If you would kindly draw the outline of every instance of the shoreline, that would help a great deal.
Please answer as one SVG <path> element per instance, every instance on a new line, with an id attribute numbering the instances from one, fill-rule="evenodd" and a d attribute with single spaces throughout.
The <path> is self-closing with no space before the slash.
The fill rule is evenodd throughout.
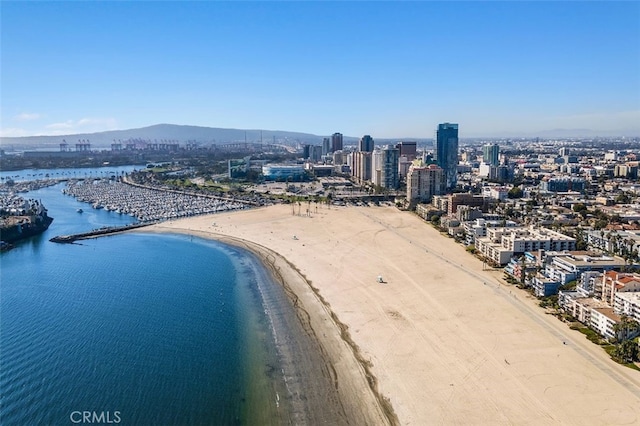
<path id="1" fill-rule="evenodd" d="M 601 424 L 620 424 L 640 421 L 640 378 L 636 373 L 609 360 L 605 353 L 539 309 L 527 294 L 501 284 L 500 273 L 482 270 L 482 263 L 414 215 L 389 207 L 321 208 L 310 216 L 293 216 L 289 206 L 272 206 L 259 209 L 176 220 L 145 228 L 143 232 L 185 233 L 218 240 L 251 245 L 273 255 L 283 280 L 300 300 L 315 324 L 327 327 L 339 343 L 334 355 L 341 360 L 347 353 L 352 367 L 341 369 L 351 387 L 340 389 L 358 399 L 364 383 L 369 392 L 376 389 L 368 398 L 374 405 L 362 410 L 383 413 L 388 406 L 396 416 L 381 418 L 392 424 L 514 424 L 578 424 L 582 422 Z M 384 277 L 384 285 L 375 281 L 378 274 Z"/>
<path id="2" fill-rule="evenodd" d="M 373 375 L 367 362 L 349 335 L 348 327 L 342 323 L 319 293 L 296 267 L 279 254 L 259 244 L 247 240 L 200 231 L 177 229 L 163 229 L 162 223 L 133 231 L 157 233 L 176 233 L 214 240 L 250 252 L 285 294 L 290 308 L 294 311 L 304 336 L 311 342 L 292 342 L 297 346 L 315 346 L 317 354 L 307 353 L 315 365 L 318 361 L 323 372 L 315 371 L 310 375 L 305 375 L 312 367 L 308 359 L 300 359 L 300 353 L 287 347 L 292 341 L 282 344 L 276 343 L 282 362 L 289 366 L 289 370 L 285 367 L 283 372 L 288 378 L 288 386 L 293 387 L 290 418 L 291 424 L 318 424 L 322 422 L 330 424 L 357 424 L 365 420 L 363 424 L 398 425 L 399 421 L 387 399 L 378 392 L 376 379 Z M 275 332 L 292 329 L 292 325 L 274 324 Z M 324 379 L 331 381 L 331 386 L 323 386 Z M 326 406 L 332 399 L 335 405 L 332 409 Z M 270 315 L 270 322 L 275 319 Z M 365 393 L 362 388 L 369 388 Z M 310 391 L 308 386 L 316 389 Z M 263 299 L 263 303 L 270 303 Z"/>

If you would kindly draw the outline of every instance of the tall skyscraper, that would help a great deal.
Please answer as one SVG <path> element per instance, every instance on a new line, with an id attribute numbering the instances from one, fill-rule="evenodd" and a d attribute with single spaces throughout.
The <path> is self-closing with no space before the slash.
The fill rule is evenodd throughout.
<path id="1" fill-rule="evenodd" d="M 387 146 L 382 151 L 381 180 L 380 185 L 385 188 L 392 189 L 397 189 L 399 182 L 399 149 L 392 146 Z"/>
<path id="2" fill-rule="evenodd" d="M 438 125 L 436 140 L 436 155 L 435 159 L 438 166 L 444 170 L 446 186 L 446 190 L 455 189 L 457 182 L 458 148 L 458 124 L 452 123 L 443 123 Z"/>
<path id="3" fill-rule="evenodd" d="M 382 174 L 383 154 L 381 150 L 374 150 L 372 154 L 372 173 L 371 180 L 374 185 L 378 186 L 382 186 L 381 179 Z"/>
<path id="4" fill-rule="evenodd" d="M 369 135 L 364 135 L 360 140 L 358 144 L 358 151 L 367 152 L 373 152 L 374 148 L 374 142 L 373 138 Z"/>
<path id="5" fill-rule="evenodd" d="M 483 163 L 493 166 L 499 166 L 499 146 L 496 144 L 488 144 L 483 146 Z"/>
<path id="6" fill-rule="evenodd" d="M 326 137 L 328 138 L 323 138 L 322 150 L 322 154 L 323 156 L 329 154 L 327 153 L 332 152 L 331 149 L 332 148 L 330 138 Z"/>
<path id="7" fill-rule="evenodd" d="M 339 151 L 343 149 L 343 135 L 340 133 L 334 133 L 331 137 L 331 148 L 332 152 L 334 152 Z"/>

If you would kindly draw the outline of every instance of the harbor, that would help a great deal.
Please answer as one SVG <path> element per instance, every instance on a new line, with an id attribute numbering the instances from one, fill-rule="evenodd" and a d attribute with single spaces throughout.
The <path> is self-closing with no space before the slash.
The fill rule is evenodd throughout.
<path id="1" fill-rule="evenodd" d="M 201 194 L 197 194 L 131 184 L 109 179 L 69 180 L 63 193 L 72 196 L 82 202 L 91 204 L 93 208 L 98 209 L 102 208 L 122 214 L 127 214 L 142 222 L 161 221 L 191 216 L 237 210 L 252 207 L 252 203 L 242 200 L 236 200 Z"/>

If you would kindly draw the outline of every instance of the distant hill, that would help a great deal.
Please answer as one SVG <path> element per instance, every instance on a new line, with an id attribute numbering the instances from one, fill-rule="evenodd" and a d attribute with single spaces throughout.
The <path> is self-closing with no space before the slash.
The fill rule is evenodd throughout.
<path id="1" fill-rule="evenodd" d="M 108 149 L 114 141 L 125 141 L 129 139 L 140 139 L 154 141 L 176 141 L 180 144 L 193 141 L 205 146 L 213 144 L 222 144 L 245 141 L 245 136 L 247 142 L 260 142 L 261 138 L 264 143 L 271 143 L 275 139 L 279 143 L 321 144 L 324 137 L 330 136 L 305 133 L 275 130 L 217 128 L 185 125 L 164 124 L 159 124 L 141 128 L 54 136 L 0 137 L 0 145 L 5 151 L 40 150 L 59 151 L 59 145 L 64 139 L 74 150 L 74 144 L 81 140 L 88 140 L 92 149 Z M 519 135 L 510 133 L 478 135 L 474 137 L 538 137 L 547 138 L 627 136 L 640 136 L 640 131 L 629 130 L 625 132 L 605 131 L 596 131 L 588 129 L 554 129 Z M 433 138 L 377 138 L 373 135 L 377 145 L 394 144 L 399 141 L 417 141 L 419 147 L 425 147 L 429 149 L 433 146 Z M 343 139 L 345 145 L 355 145 L 359 138 L 345 135 Z"/>
<path id="2" fill-rule="evenodd" d="M 163 140 L 176 141 L 181 144 L 192 141 L 205 145 L 244 142 L 246 137 L 246 142 L 260 142 L 261 138 L 264 143 L 273 142 L 274 138 L 279 143 L 289 142 L 294 143 L 298 142 L 303 143 L 320 144 L 325 136 L 321 136 L 305 133 L 274 130 L 216 128 L 184 125 L 164 124 L 160 124 L 136 129 L 106 131 L 102 132 L 52 136 L 2 137 L 0 143 L 4 149 L 24 150 L 29 149 L 45 149 L 58 150 L 61 142 L 65 140 L 71 147 L 80 140 L 88 140 L 91 145 L 92 149 L 109 148 L 114 141 L 124 141 L 130 139 L 156 140 L 159 142 Z"/>

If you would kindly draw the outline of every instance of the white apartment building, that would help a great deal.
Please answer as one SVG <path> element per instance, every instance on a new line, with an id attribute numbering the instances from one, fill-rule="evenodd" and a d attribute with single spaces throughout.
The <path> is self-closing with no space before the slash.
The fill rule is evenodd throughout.
<path id="1" fill-rule="evenodd" d="M 476 239 L 486 237 L 487 235 L 487 228 L 494 228 L 499 227 L 504 224 L 508 227 L 517 227 L 516 222 L 499 220 L 488 220 L 484 218 L 478 218 L 473 221 L 463 222 L 462 225 L 464 229 L 466 237 L 465 244 L 470 245 L 475 244 Z M 459 207 L 458 211 L 460 211 Z"/>
<path id="2" fill-rule="evenodd" d="M 614 311 L 620 315 L 625 315 L 640 323 L 640 292 L 626 292 L 622 293 L 616 293 L 614 300 Z"/>
<path id="3" fill-rule="evenodd" d="M 575 250 L 576 239 L 551 230 L 538 228 L 532 226 L 527 228 L 521 227 L 514 227 L 486 228 L 486 237 L 476 239 L 476 249 L 480 251 L 485 257 L 500 265 L 505 265 L 512 256 L 540 250 L 551 251 L 566 251 Z"/>
<path id="4" fill-rule="evenodd" d="M 559 281 L 563 285 L 574 280 L 579 280 L 584 272 L 591 271 L 607 271 L 625 266 L 625 259 L 607 256 L 593 256 L 588 254 L 564 252 L 565 253 L 545 253 L 548 260 L 545 266 L 544 275 L 549 278 Z"/>
<path id="5" fill-rule="evenodd" d="M 602 336 L 608 339 L 612 339 L 615 337 L 614 326 L 619 323 L 621 319 L 619 315 L 614 312 L 613 308 L 608 307 L 606 308 L 595 308 L 591 309 L 590 326 Z"/>
<path id="6" fill-rule="evenodd" d="M 372 151 L 372 165 L 371 180 L 374 185 L 382 186 L 382 166 L 383 162 L 382 153 L 379 149 Z"/>
<path id="7" fill-rule="evenodd" d="M 513 251 L 507 250 L 502 245 L 501 240 L 506 231 L 507 233 L 509 228 L 500 227 L 495 228 L 486 228 L 486 237 L 475 238 L 475 248 L 487 259 L 493 262 L 494 264 L 502 266 L 506 265 L 514 254 Z"/>
<path id="8" fill-rule="evenodd" d="M 503 186 L 485 186 L 481 189 L 483 189 L 483 196 L 486 197 L 496 199 L 501 201 L 505 201 L 508 197 L 508 193 L 510 188 Z"/>
<path id="9" fill-rule="evenodd" d="M 595 271 L 587 271 L 583 272 L 577 283 L 576 290 L 580 295 L 582 297 L 590 297 L 596 295 L 596 288 L 600 288 L 600 295 L 601 293 L 601 289 L 602 277 L 603 273 Z"/>
<path id="10" fill-rule="evenodd" d="M 595 308 L 610 308 L 610 306 L 604 302 L 590 297 L 580 297 L 578 292 L 566 291 L 561 291 L 559 294 L 559 304 L 563 310 L 585 325 L 591 325 L 591 311 Z"/>
<path id="11" fill-rule="evenodd" d="M 548 229 L 531 227 L 525 228 L 516 228 L 501 238 L 502 244 L 505 249 L 518 253 L 531 252 L 539 250 L 552 251 L 572 251 L 576 249 L 576 239 Z"/>

